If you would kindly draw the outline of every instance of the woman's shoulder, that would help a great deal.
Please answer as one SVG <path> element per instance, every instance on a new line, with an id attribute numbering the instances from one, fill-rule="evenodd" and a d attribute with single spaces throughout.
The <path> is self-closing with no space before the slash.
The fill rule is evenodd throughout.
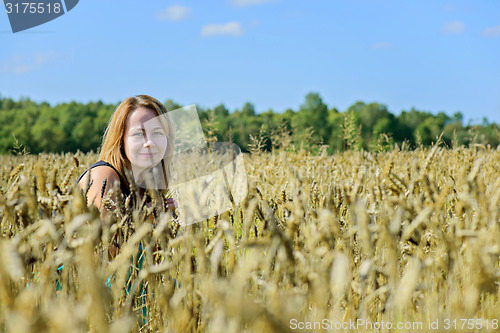
<path id="1" fill-rule="evenodd" d="M 99 161 L 100 162 L 94 164 L 81 175 L 77 181 L 79 187 L 86 193 L 87 198 L 87 202 L 89 205 L 93 204 L 101 210 L 102 200 L 107 194 L 109 190 L 116 186 L 123 187 L 118 171 L 108 163 Z M 114 194 L 110 197 L 113 198 Z"/>
<path id="2" fill-rule="evenodd" d="M 121 179 L 116 169 L 110 164 L 106 162 L 102 161 L 98 161 L 89 168 L 78 178 L 77 182 L 81 187 L 85 187 L 91 182 L 94 184 L 102 184 L 105 180 L 108 184 L 112 184 L 116 182 L 121 182 Z"/>

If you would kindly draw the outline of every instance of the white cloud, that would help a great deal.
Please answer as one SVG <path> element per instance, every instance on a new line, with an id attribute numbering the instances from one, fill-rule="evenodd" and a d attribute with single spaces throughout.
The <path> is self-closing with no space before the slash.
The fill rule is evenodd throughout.
<path id="1" fill-rule="evenodd" d="M 466 29 L 465 25 L 462 22 L 458 21 L 455 21 L 451 22 L 446 22 L 443 26 L 441 30 L 442 33 L 445 34 L 459 34 L 463 33 Z"/>
<path id="2" fill-rule="evenodd" d="M 371 46 L 372 49 L 386 49 L 393 48 L 393 44 L 388 42 L 383 42 L 379 43 L 376 43 Z"/>
<path id="3" fill-rule="evenodd" d="M 262 23 L 258 20 L 252 20 L 249 24 L 250 27 L 254 27 L 259 25 Z"/>
<path id="4" fill-rule="evenodd" d="M 249 6 L 262 4 L 265 3 L 277 1 L 278 0 L 230 0 L 231 3 L 236 6 L 243 7 Z"/>
<path id="5" fill-rule="evenodd" d="M 500 25 L 498 26 L 486 28 L 481 32 L 481 35 L 487 37 L 495 37 L 500 36 Z"/>
<path id="6" fill-rule="evenodd" d="M 238 36 L 243 34 L 243 30 L 242 26 L 239 22 L 234 21 L 224 24 L 211 24 L 203 26 L 201 30 L 201 35 L 206 36 L 225 35 Z"/>
<path id="7" fill-rule="evenodd" d="M 61 54 L 53 52 L 49 52 L 51 53 L 41 54 L 28 55 L 22 54 L 16 55 L 6 60 L 0 67 L 0 71 L 4 73 L 24 74 L 35 71 L 52 62 L 66 58 Z"/>
<path id="8" fill-rule="evenodd" d="M 190 16 L 191 10 L 189 7 L 185 7 L 180 5 L 173 5 L 165 9 L 157 11 L 156 14 L 157 19 L 160 20 L 180 21 Z"/>

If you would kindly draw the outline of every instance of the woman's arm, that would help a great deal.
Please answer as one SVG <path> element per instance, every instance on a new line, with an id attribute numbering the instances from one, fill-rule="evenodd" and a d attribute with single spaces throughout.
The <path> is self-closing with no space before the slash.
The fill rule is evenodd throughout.
<path id="1" fill-rule="evenodd" d="M 99 166 L 91 169 L 86 173 L 78 183 L 82 190 L 86 191 L 89 184 L 89 176 L 90 178 L 90 187 L 87 192 L 87 204 L 96 206 L 101 212 L 101 217 L 105 217 L 110 211 L 103 205 L 103 199 L 112 188 L 120 188 L 120 179 L 118 175 L 111 167 L 105 166 Z M 110 260 L 116 257 L 119 251 L 119 246 L 116 239 L 112 239 L 113 243 L 109 244 L 108 257 L 106 260 Z M 116 201 L 116 195 L 112 195 L 109 199 Z"/>
<path id="2" fill-rule="evenodd" d="M 90 178 L 90 187 L 87 192 L 87 204 L 96 206 L 101 212 L 101 216 L 105 216 L 109 211 L 102 204 L 103 199 L 111 189 L 117 185 L 119 189 L 120 179 L 118 175 L 111 167 L 105 166 L 99 166 L 91 169 L 84 175 L 78 184 L 85 192 L 89 183 L 89 176 Z M 115 200 L 116 196 L 114 194 L 110 199 Z"/>

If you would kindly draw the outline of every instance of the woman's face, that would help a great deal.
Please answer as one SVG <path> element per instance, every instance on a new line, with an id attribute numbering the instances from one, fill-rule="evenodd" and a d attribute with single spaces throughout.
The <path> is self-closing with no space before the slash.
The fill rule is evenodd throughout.
<path id="1" fill-rule="evenodd" d="M 132 112 L 128 117 L 124 136 L 124 148 L 126 156 L 131 164 L 134 174 L 143 172 L 155 166 L 164 158 L 168 143 L 166 131 L 161 122 L 158 115 L 150 109 L 143 107 L 139 107 Z"/>

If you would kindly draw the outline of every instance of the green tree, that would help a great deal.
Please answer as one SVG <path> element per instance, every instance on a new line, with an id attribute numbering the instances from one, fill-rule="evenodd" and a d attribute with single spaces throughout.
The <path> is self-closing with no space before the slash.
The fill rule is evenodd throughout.
<path id="1" fill-rule="evenodd" d="M 292 127 L 297 130 L 296 139 L 300 141 L 308 140 L 312 140 L 312 143 L 328 142 L 330 135 L 331 128 L 329 127 L 328 118 L 328 107 L 322 100 L 319 94 L 310 92 L 306 95 L 304 103 L 300 107 L 298 112 L 292 118 Z M 310 142 L 305 142 L 306 146 L 310 144 Z"/>
<path id="2" fill-rule="evenodd" d="M 241 147 L 245 152 L 250 142 L 250 134 L 255 136 L 259 134 L 261 125 L 261 121 L 255 114 L 255 110 L 253 104 L 246 102 L 241 111 L 237 109 L 232 113 L 230 117 L 228 129 L 231 133 L 233 141 Z"/>
<path id="3" fill-rule="evenodd" d="M 385 134 L 392 138 L 395 125 L 395 117 L 387 109 L 385 105 L 377 103 L 372 103 L 368 104 L 365 104 L 359 107 L 358 113 L 358 117 L 361 128 L 361 133 L 363 140 L 363 148 L 368 149 L 371 144 L 378 141 L 380 135 Z"/>

